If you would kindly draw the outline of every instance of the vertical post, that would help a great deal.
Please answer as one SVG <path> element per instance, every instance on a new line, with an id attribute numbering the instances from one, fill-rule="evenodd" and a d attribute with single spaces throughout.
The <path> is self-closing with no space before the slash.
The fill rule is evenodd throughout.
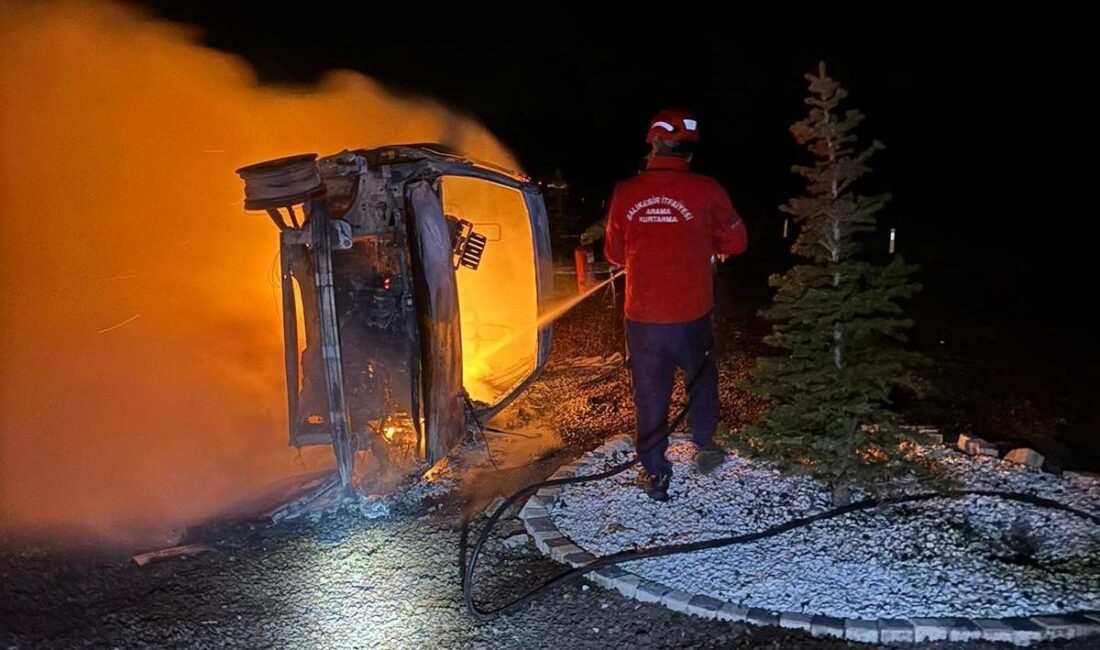
<path id="1" fill-rule="evenodd" d="M 330 413 L 329 418 L 332 428 L 332 442 L 341 484 L 345 486 L 351 483 L 354 467 L 354 453 L 350 439 L 350 426 L 345 400 L 341 361 L 340 343 L 334 291 L 328 207 L 326 201 L 312 201 L 306 205 L 315 261 L 315 269 L 322 355 Z"/>
<path id="2" fill-rule="evenodd" d="M 287 390 L 288 414 L 288 424 L 293 436 L 299 422 L 299 395 L 298 388 L 300 373 L 298 330 L 298 311 L 295 299 L 294 278 L 291 268 L 291 256 L 296 254 L 286 240 L 287 231 L 280 231 L 280 259 L 284 345 L 284 360 Z"/>
<path id="3" fill-rule="evenodd" d="M 889 253 L 891 254 L 895 253 L 896 233 L 896 228 L 890 228 L 889 245 Z"/>

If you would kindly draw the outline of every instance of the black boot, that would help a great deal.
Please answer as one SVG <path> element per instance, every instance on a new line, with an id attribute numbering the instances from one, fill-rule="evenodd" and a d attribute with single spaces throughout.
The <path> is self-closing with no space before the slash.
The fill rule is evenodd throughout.
<path id="1" fill-rule="evenodd" d="M 671 476 L 666 474 L 652 475 L 644 468 L 640 470 L 636 480 L 636 484 L 641 487 L 650 498 L 662 502 L 667 501 L 669 497 L 668 492 Z"/>
<path id="2" fill-rule="evenodd" d="M 702 474 L 709 474 L 726 460 L 727 454 L 726 450 L 715 442 L 712 442 L 708 445 L 698 449 L 695 459 L 696 470 Z"/>

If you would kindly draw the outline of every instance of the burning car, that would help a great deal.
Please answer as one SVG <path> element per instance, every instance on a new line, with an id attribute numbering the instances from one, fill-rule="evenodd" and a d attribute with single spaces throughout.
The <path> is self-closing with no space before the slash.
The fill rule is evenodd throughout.
<path id="1" fill-rule="evenodd" d="M 350 483 L 356 451 L 370 449 L 382 462 L 405 469 L 438 461 L 476 427 L 509 404 L 535 379 L 549 357 L 552 327 L 539 323 L 539 311 L 551 292 L 552 273 L 546 209 L 537 184 L 521 174 L 466 158 L 440 145 L 422 144 L 347 151 L 321 158 L 308 154 L 257 163 L 237 170 L 245 183 L 245 208 L 266 211 L 279 230 L 283 322 L 290 445 L 333 445 L 342 484 Z"/>

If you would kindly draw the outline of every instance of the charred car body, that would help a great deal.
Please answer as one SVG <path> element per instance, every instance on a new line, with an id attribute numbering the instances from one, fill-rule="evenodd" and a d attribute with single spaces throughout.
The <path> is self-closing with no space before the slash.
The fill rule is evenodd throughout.
<path id="1" fill-rule="evenodd" d="M 437 461 L 462 440 L 469 427 L 480 424 L 511 402 L 538 375 L 550 352 L 551 328 L 538 325 L 539 307 L 551 291 L 552 274 L 545 206 L 537 185 L 522 175 L 462 157 L 439 145 L 409 145 L 343 152 L 319 159 L 312 153 L 260 163 L 237 170 L 245 182 L 246 210 L 266 210 L 280 230 L 280 259 L 290 443 L 295 446 L 333 444 L 342 481 L 350 482 L 355 452 L 369 447 L 384 463 L 413 466 Z"/>

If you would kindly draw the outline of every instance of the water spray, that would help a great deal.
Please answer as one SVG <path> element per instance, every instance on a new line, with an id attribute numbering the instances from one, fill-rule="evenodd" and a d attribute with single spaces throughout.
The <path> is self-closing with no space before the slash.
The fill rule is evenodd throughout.
<path id="1" fill-rule="evenodd" d="M 506 347 L 519 336 L 529 335 L 532 330 L 536 331 L 556 321 L 589 297 L 610 284 L 625 274 L 625 268 L 611 271 L 609 277 L 587 288 L 583 291 L 563 302 L 552 306 L 541 313 L 533 326 L 515 331 L 510 336 L 499 339 L 492 344 L 479 349 L 474 361 L 475 364 L 483 361 Z"/>

